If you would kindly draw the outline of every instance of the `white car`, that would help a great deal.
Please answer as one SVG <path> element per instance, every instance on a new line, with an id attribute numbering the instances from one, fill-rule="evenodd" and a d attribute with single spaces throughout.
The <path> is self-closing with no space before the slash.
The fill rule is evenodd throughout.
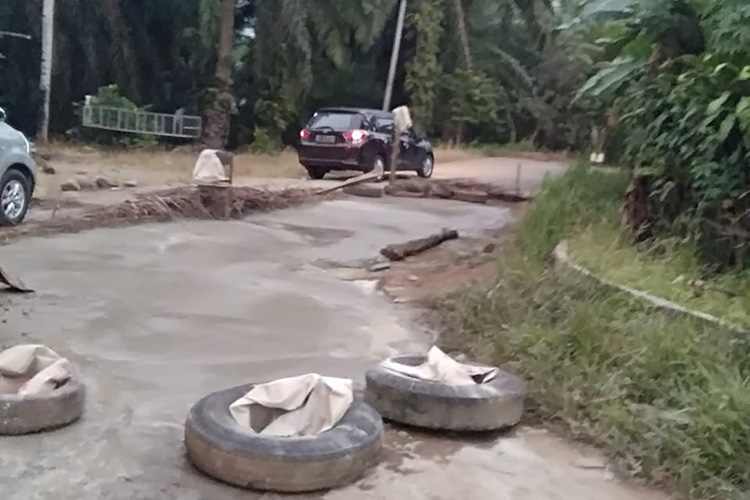
<path id="1" fill-rule="evenodd" d="M 36 183 L 36 166 L 31 154 L 31 144 L 23 134 L 6 123 L 6 112 L 0 107 L 0 226 L 11 226 L 20 224 L 26 216 Z"/>

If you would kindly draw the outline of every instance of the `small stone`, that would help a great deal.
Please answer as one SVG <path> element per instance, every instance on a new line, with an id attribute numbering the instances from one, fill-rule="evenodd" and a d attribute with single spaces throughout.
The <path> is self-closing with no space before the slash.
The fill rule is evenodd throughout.
<path id="1" fill-rule="evenodd" d="M 134 180 L 128 180 L 123 183 L 123 186 L 127 188 L 134 188 L 138 186 L 138 182 Z"/>
<path id="2" fill-rule="evenodd" d="M 81 186 L 78 180 L 76 179 L 71 179 L 66 181 L 61 184 L 61 190 L 66 192 L 79 191 L 81 190 Z"/>
<path id="3" fill-rule="evenodd" d="M 117 186 L 117 184 L 106 178 L 102 176 L 100 176 L 96 178 L 94 182 L 97 188 L 104 189 L 112 188 Z"/>
<path id="4" fill-rule="evenodd" d="M 483 253 L 491 253 L 495 251 L 496 247 L 497 246 L 493 243 L 488 243 L 483 249 Z"/>
<path id="5" fill-rule="evenodd" d="M 42 166 L 42 172 L 49 175 L 55 175 L 56 173 L 56 169 L 50 165 L 46 164 Z"/>
<path id="6" fill-rule="evenodd" d="M 384 263 L 379 263 L 372 266 L 369 269 L 370 272 L 378 272 L 390 269 L 391 268 L 391 264 L 387 262 L 382 262 Z"/>
<path id="7" fill-rule="evenodd" d="M 415 275 L 411 275 L 406 279 L 411 282 L 415 282 L 419 280 L 419 277 Z"/>
<path id="8" fill-rule="evenodd" d="M 92 190 L 96 187 L 95 186 L 94 182 L 90 179 L 85 177 L 81 177 L 77 179 L 81 190 Z"/>

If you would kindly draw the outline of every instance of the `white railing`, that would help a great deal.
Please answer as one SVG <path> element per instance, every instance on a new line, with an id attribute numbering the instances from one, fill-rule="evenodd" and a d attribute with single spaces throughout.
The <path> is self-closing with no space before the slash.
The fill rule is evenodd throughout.
<path id="1" fill-rule="evenodd" d="M 200 138 L 202 129 L 202 118 L 198 116 L 184 115 L 179 113 L 175 114 L 169 114 L 138 111 L 87 104 L 83 107 L 82 122 L 83 127 L 95 128 L 130 133 L 194 139 Z"/>

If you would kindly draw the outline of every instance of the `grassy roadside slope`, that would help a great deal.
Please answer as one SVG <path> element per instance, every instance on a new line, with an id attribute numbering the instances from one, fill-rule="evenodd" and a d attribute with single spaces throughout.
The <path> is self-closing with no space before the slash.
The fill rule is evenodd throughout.
<path id="1" fill-rule="evenodd" d="M 619 218 L 618 209 L 628 181 L 625 175 L 596 172 L 577 167 L 547 185 L 521 223 L 516 242 L 505 249 L 499 261 L 496 283 L 489 289 L 474 289 L 451 296 L 443 303 L 448 327 L 441 341 L 447 349 L 468 351 L 480 358 L 508 367 L 528 379 L 536 416 L 563 425 L 576 436 L 604 447 L 622 472 L 675 489 L 688 499 L 746 499 L 750 480 L 750 394 L 750 339 L 683 318 L 668 317 L 635 299 L 568 276 L 557 275 L 548 265 L 548 256 L 559 239 L 578 235 L 598 226 L 614 227 Z"/>

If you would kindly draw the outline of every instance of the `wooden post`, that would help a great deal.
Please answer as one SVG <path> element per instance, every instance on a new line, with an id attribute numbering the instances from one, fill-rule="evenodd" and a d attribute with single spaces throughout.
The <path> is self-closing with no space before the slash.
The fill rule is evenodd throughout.
<path id="1" fill-rule="evenodd" d="M 521 171 L 522 167 L 521 163 L 517 163 L 516 180 L 516 195 L 520 195 L 521 193 Z"/>
<path id="2" fill-rule="evenodd" d="M 391 154 L 390 168 L 389 179 L 389 183 L 392 187 L 394 185 L 396 178 L 396 169 L 400 144 L 400 132 L 394 124 L 394 138 L 392 143 Z"/>

